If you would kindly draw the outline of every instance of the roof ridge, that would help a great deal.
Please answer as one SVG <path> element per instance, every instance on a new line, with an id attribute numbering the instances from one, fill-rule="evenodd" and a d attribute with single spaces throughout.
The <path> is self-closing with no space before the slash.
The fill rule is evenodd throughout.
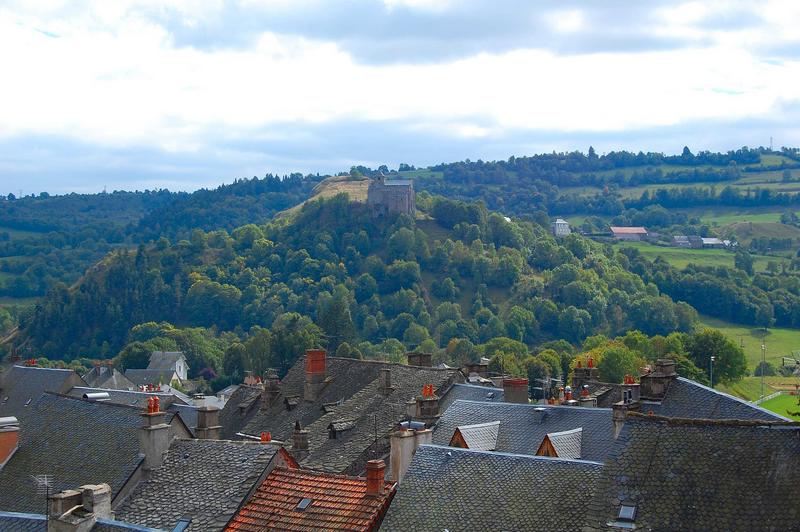
<path id="1" fill-rule="evenodd" d="M 679 376 L 676 378 L 680 381 L 714 393 L 719 396 L 727 398 L 744 405 L 762 412 L 767 413 L 776 418 L 791 421 L 791 419 L 766 409 L 759 405 L 745 400 L 727 393 L 705 385 L 693 380 Z M 669 389 L 667 388 L 667 393 Z"/>
<path id="2" fill-rule="evenodd" d="M 515 403 L 503 401 L 492 402 L 468 399 L 456 399 L 453 404 L 461 402 L 467 403 L 478 404 L 490 407 L 508 406 L 509 407 L 535 408 L 558 409 L 592 412 L 600 412 L 607 413 L 612 411 L 612 408 L 597 407 L 587 408 L 587 407 L 564 405 L 555 405 L 531 403 L 524 404 L 522 403 Z"/>
<path id="3" fill-rule="evenodd" d="M 771 426 L 800 427 L 800 421 L 782 420 L 760 420 L 754 419 L 750 420 L 734 419 L 714 419 L 692 418 L 681 418 L 664 416 L 652 414 L 646 414 L 631 411 L 626 414 L 638 421 L 663 422 L 669 425 L 721 426 L 733 426 L 748 427 Z"/>
<path id="4" fill-rule="evenodd" d="M 471 449 L 452 447 L 435 444 L 421 444 L 419 449 L 427 447 L 442 450 L 452 451 L 466 453 L 471 453 L 484 455 L 488 457 L 501 456 L 519 458 L 535 461 L 550 462 L 562 462 L 577 463 L 591 465 L 604 466 L 602 462 L 588 460 L 578 459 L 558 458 L 523 454 L 495 451 L 486 451 Z"/>
<path id="5" fill-rule="evenodd" d="M 42 395 L 51 395 L 88 404 L 98 404 L 115 407 L 124 408 L 143 412 L 145 409 L 136 406 L 112 402 L 106 401 L 100 401 L 85 399 L 81 397 L 73 396 L 52 391 L 45 390 Z"/>

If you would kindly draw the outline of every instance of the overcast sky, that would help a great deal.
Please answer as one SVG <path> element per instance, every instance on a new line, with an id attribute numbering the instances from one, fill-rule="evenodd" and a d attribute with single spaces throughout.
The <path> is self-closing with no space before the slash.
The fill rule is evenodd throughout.
<path id="1" fill-rule="evenodd" d="M 115 0 L 111 1 L 5 0 L 0 7 L 0 193 L 161 188 L 191 190 L 272 172 L 338 172 L 356 164 L 397 166 L 401 161 L 419 166 L 465 159 L 498 159 L 553 150 L 632 150 L 678 152 L 684 147 L 725 151 L 747 145 L 800 145 L 800 2 L 793 0 L 674 2 L 659 1 L 489 0 Z"/>

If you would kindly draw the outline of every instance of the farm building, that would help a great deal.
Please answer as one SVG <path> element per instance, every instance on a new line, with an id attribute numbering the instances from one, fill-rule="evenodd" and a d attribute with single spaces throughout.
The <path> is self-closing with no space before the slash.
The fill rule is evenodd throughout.
<path id="1" fill-rule="evenodd" d="M 637 241 L 644 239 L 648 234 L 647 230 L 643 227 L 623 227 L 611 226 L 610 229 L 614 238 L 618 240 Z"/>

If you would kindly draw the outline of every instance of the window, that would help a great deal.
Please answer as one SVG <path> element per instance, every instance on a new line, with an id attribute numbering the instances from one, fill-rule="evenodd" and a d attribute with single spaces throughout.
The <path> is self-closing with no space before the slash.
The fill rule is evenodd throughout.
<path id="1" fill-rule="evenodd" d="M 303 511 L 308 508 L 312 502 L 312 500 L 307 498 L 304 498 L 297 504 L 296 509 L 299 511 Z"/>
<path id="2" fill-rule="evenodd" d="M 631 504 L 622 504 L 619 509 L 618 515 L 618 519 L 621 521 L 633 522 L 635 520 L 636 512 L 636 506 Z"/>

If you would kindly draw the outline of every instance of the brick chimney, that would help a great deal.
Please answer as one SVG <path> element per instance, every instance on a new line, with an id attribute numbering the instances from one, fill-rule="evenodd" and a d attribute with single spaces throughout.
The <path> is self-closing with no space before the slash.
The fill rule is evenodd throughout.
<path id="1" fill-rule="evenodd" d="M 384 493 L 384 479 L 386 466 L 384 461 L 381 459 L 376 460 L 369 460 L 366 465 L 366 493 L 370 496 L 382 496 Z"/>
<path id="2" fill-rule="evenodd" d="M 0 471 L 19 447 L 19 423 L 16 417 L 2 417 L 0 420 Z"/>
<path id="3" fill-rule="evenodd" d="M 145 474 L 154 469 L 160 467 L 163 461 L 163 456 L 169 448 L 172 438 L 171 430 L 169 425 L 165 423 L 165 417 L 166 413 L 160 410 L 160 403 L 158 397 L 150 397 L 148 400 L 148 411 L 142 414 L 144 425 L 139 429 L 140 453 L 144 455 L 144 461 L 142 466 Z"/>
<path id="4" fill-rule="evenodd" d="M 195 430 L 196 437 L 199 439 L 206 439 L 219 440 L 222 426 L 219 423 L 219 408 L 211 406 L 207 406 L 197 409 L 197 426 Z"/>
<path id="5" fill-rule="evenodd" d="M 268 369 L 261 396 L 261 410 L 267 410 L 275 404 L 280 393 L 280 382 L 277 373 L 274 369 Z"/>
<path id="6" fill-rule="evenodd" d="M 407 354 L 408 362 L 408 366 L 432 367 L 432 353 L 421 353 L 413 352 Z"/>
<path id="7" fill-rule="evenodd" d="M 657 359 L 654 371 L 646 372 L 640 376 L 640 394 L 642 398 L 655 401 L 659 401 L 664 398 L 668 388 L 673 381 L 677 378 L 674 361 L 669 359 Z"/>
<path id="8" fill-rule="evenodd" d="M 529 404 L 529 399 L 528 378 L 505 378 L 503 380 L 504 398 L 505 402 L 524 404 Z"/>
<path id="9" fill-rule="evenodd" d="M 424 422 L 401 422 L 396 429 L 390 436 L 390 465 L 391 479 L 399 483 L 406 473 L 410 464 L 414 454 L 420 445 L 432 443 L 432 430 L 425 427 Z"/>
<path id="10" fill-rule="evenodd" d="M 66 490 L 51 496 L 48 501 L 49 508 L 47 528 L 48 532 L 82 532 L 92 530 L 99 519 L 113 519 L 111 504 L 111 488 L 107 483 L 98 485 L 85 485 L 75 490 Z"/>
<path id="11" fill-rule="evenodd" d="M 326 365 L 326 351 L 322 349 L 306 350 L 305 360 L 306 376 L 304 390 L 304 399 L 307 401 L 313 401 L 317 400 L 324 385 L 327 376 Z"/>
<path id="12" fill-rule="evenodd" d="M 296 421 L 292 437 L 292 449 L 291 453 L 297 462 L 301 461 L 309 455 L 309 445 L 308 430 L 302 428 L 302 427 L 299 421 Z"/>

